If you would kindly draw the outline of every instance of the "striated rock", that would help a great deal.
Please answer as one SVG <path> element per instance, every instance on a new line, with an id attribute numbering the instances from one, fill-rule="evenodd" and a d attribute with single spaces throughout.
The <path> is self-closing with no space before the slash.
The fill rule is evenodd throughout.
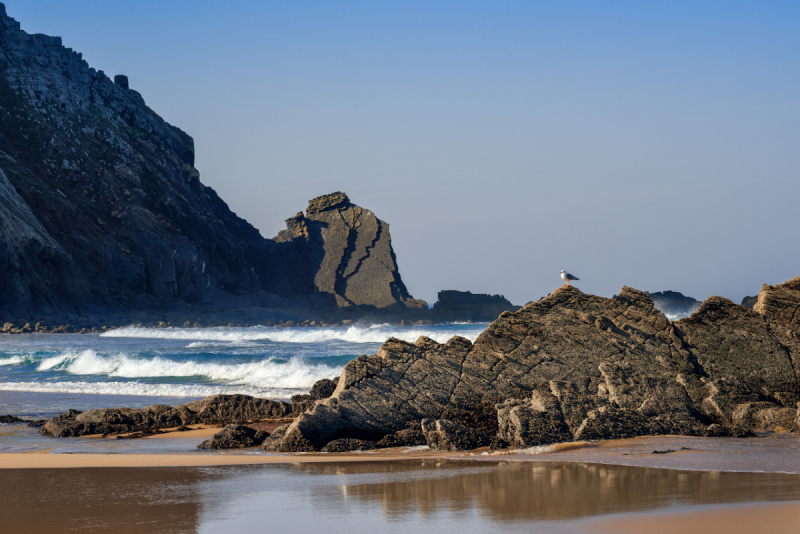
<path id="1" fill-rule="evenodd" d="M 375 443 L 371 441 L 345 438 L 346 439 L 340 439 L 334 440 L 325 445 L 320 452 L 336 453 L 367 450 L 372 450 L 376 448 Z"/>
<path id="2" fill-rule="evenodd" d="M 421 422 L 421 429 L 426 439 L 428 445 L 434 450 L 451 451 L 455 451 L 476 448 L 489 445 L 489 438 L 483 433 L 446 419 L 441 419 L 434 421 L 430 419 L 423 419 Z"/>
<path id="3" fill-rule="evenodd" d="M 473 344 L 456 336 L 443 345 L 423 337 L 413 344 L 390 338 L 375 355 L 358 357 L 346 365 L 333 396 L 317 402 L 288 427 L 278 448 L 289 451 L 319 450 L 332 440 L 347 438 L 380 441 L 426 419 L 421 431 L 437 446 L 464 446 L 458 440 L 440 436 L 451 422 L 491 438 L 496 436 L 519 447 L 573 439 L 600 439 L 659 434 L 706 435 L 746 435 L 754 430 L 777 429 L 796 431 L 800 396 L 800 342 L 795 321 L 800 304 L 799 279 L 762 289 L 755 312 L 718 297 L 708 298 L 690 317 L 671 323 L 654 305 L 647 293 L 626 287 L 613 299 L 587 295 L 574 287 L 562 287 L 549 296 L 514 313 L 504 312 Z"/>
<path id="4" fill-rule="evenodd" d="M 445 290 L 438 292 L 438 299 L 432 308 L 431 313 L 437 321 L 493 321 L 502 313 L 506 311 L 517 311 L 521 307 L 515 306 L 501 295 L 473 294 L 468 291 Z"/>
<path id="5" fill-rule="evenodd" d="M 162 428 L 171 428 L 200 423 L 238 423 L 264 419 L 271 419 L 284 417 L 290 413 L 290 404 L 283 402 L 256 398 L 244 395 L 218 395 L 174 407 L 164 405 L 153 405 L 142 409 L 122 408 L 89 410 L 84 412 L 73 410 L 49 420 L 39 429 L 42 435 L 57 437 L 72 437 L 96 434 L 118 434 L 143 431 L 147 429 Z"/>
<path id="6" fill-rule="evenodd" d="M 310 200 L 305 217 L 301 212 L 287 220 L 287 228 L 275 237 L 280 262 L 273 265 L 275 272 L 284 273 L 282 278 L 295 280 L 300 291 L 317 295 L 331 307 L 355 307 L 364 306 L 382 309 L 394 308 L 427 310 L 427 304 L 411 297 L 400 277 L 389 233 L 389 225 L 376 217 L 374 213 L 351 203 L 346 194 L 337 192 Z M 269 290 L 286 297 L 292 296 L 297 290 L 279 285 Z"/>
<path id="7" fill-rule="evenodd" d="M 258 431 L 244 425 L 229 424 L 211 438 L 203 442 L 196 447 L 199 449 L 221 449 L 244 448 L 258 446 L 269 436 L 269 433 L 262 431 Z"/>

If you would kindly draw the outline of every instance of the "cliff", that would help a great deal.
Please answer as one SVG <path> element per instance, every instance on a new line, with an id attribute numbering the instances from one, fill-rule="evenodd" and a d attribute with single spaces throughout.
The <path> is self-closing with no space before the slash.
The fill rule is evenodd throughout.
<path id="1" fill-rule="evenodd" d="M 777 286 L 763 286 L 754 312 L 717 296 L 705 300 L 692 316 L 672 323 L 656 308 L 647 293 L 626 287 L 613 299 L 584 294 L 575 287 L 564 286 L 547 297 L 514 313 L 504 313 L 473 343 L 456 336 L 443 345 L 423 337 L 413 344 L 390 338 L 374 356 L 361 356 L 347 364 L 331 397 L 315 403 L 266 446 L 283 451 L 318 450 L 334 440 L 364 440 L 400 444 L 422 440 L 436 448 L 470 448 L 491 443 L 523 447 L 563 441 L 628 437 L 657 434 L 747 436 L 752 430 L 797 431 L 800 420 L 800 321 L 800 277 Z"/>
<path id="2" fill-rule="evenodd" d="M 121 74 L 114 80 L 90 67 L 80 54 L 62 46 L 60 37 L 26 34 L 0 3 L 0 320 L 118 314 L 124 317 L 135 311 L 157 314 L 217 312 L 238 308 L 280 308 L 306 312 L 338 306 L 364 305 L 381 308 L 413 302 L 398 273 L 386 225 L 367 210 L 351 205 L 324 206 L 324 200 L 315 200 L 304 223 L 308 236 L 283 235 L 277 240 L 264 239 L 256 229 L 232 212 L 214 190 L 202 183 L 194 162 L 193 138 L 160 118 Z"/>

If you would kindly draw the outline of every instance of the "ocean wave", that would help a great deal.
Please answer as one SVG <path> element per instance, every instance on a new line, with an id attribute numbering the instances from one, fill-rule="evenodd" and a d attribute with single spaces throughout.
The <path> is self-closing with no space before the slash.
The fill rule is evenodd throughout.
<path id="1" fill-rule="evenodd" d="M 233 363 L 200 362 L 191 360 L 185 361 L 175 361 L 157 356 L 144 358 L 130 356 L 126 354 L 102 355 L 93 350 L 86 350 L 79 352 L 70 352 L 44 359 L 37 366 L 37 371 L 63 371 L 76 375 L 103 375 L 120 378 L 139 378 L 202 377 L 209 380 L 223 382 L 227 385 L 240 385 L 272 389 L 309 389 L 318 379 L 335 377 L 341 373 L 341 368 L 323 364 L 310 364 L 302 359 L 294 358 L 287 361 L 278 361 L 273 358 L 257 361 Z"/>
<path id="2" fill-rule="evenodd" d="M 26 363 L 27 361 L 26 357 L 18 356 L 13 356 L 9 358 L 0 358 L 0 366 L 10 365 L 14 365 Z"/>
<path id="3" fill-rule="evenodd" d="M 373 325 L 368 327 L 352 326 L 347 328 L 335 327 L 289 328 L 261 327 L 237 328 L 224 327 L 214 328 L 149 328 L 127 327 L 103 333 L 103 337 L 117 337 L 238 342 L 247 341 L 268 341 L 286 343 L 321 343 L 333 341 L 340 341 L 352 343 L 382 343 L 391 337 L 410 342 L 416 341 L 419 337 L 424 336 L 441 343 L 446 342 L 456 334 L 474 342 L 480 333 L 485 329 L 487 325 L 476 325 L 472 328 L 457 331 L 423 327 L 397 327 L 386 325 Z"/>
<path id="4" fill-rule="evenodd" d="M 246 386 L 221 386 L 186 384 L 154 384 L 135 381 L 127 382 L 94 382 L 65 381 L 61 382 L 0 382 L 0 390 L 51 393 L 95 394 L 118 395 L 146 396 L 185 397 L 205 397 L 218 394 L 243 394 L 261 398 L 286 399 L 297 393 L 297 390 L 276 388 L 262 388 Z"/>

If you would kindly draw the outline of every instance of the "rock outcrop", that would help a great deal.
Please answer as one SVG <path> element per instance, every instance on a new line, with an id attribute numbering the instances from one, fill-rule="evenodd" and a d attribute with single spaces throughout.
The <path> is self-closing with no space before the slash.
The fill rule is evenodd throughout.
<path id="1" fill-rule="evenodd" d="M 316 294 L 325 299 L 330 307 L 361 307 L 402 310 L 406 308 L 427 310 L 426 302 L 412 298 L 400 277 L 387 223 L 377 218 L 373 212 L 351 203 L 345 192 L 337 192 L 310 200 L 305 216 L 302 211 L 286 221 L 288 227 L 274 238 L 280 253 L 274 256 L 282 260 L 273 266 L 276 272 L 283 272 L 283 278 L 295 281 L 295 285 L 301 292 Z M 274 287 L 275 292 L 286 297 L 294 296 L 292 288 Z"/>
<path id="2" fill-rule="evenodd" d="M 228 310 L 289 310 L 306 314 L 336 306 L 378 308 L 423 306 L 411 298 L 399 275 L 386 224 L 369 211 L 351 204 L 342 192 L 310 201 L 308 215 L 289 220 L 289 229 L 276 240 L 265 239 L 248 222 L 235 215 L 213 189 L 203 184 L 196 168 L 193 138 L 155 114 L 125 75 L 109 76 L 90 67 L 80 54 L 62 46 L 61 38 L 24 32 L 0 2 L 0 199 L 0 322 L 28 318 L 60 320 L 69 316 L 130 318 L 131 312 L 156 315 L 218 313 Z"/>
<path id="3" fill-rule="evenodd" d="M 429 443 L 444 443 L 451 424 L 522 447 L 560 441 L 626 437 L 654 434 L 709 435 L 747 435 L 754 430 L 797 431 L 800 396 L 800 278 L 775 286 L 764 286 L 754 312 L 719 297 L 710 297 L 688 318 L 670 323 L 645 292 L 626 287 L 613 299 L 584 294 L 575 287 L 564 287 L 514 313 L 504 312 L 473 344 L 457 336 L 443 345 L 423 337 L 413 344 L 390 338 L 374 356 L 360 356 L 346 365 L 333 396 L 317 402 L 288 426 L 274 449 L 288 451 L 317 451 L 336 439 L 359 439 L 379 442 L 427 419 L 421 427 Z"/>
<path id="4" fill-rule="evenodd" d="M 178 406 L 154 405 L 141 409 L 127 408 L 95 409 L 83 412 L 71 410 L 48 421 L 40 428 L 40 433 L 47 436 L 60 437 L 73 437 L 97 434 L 123 434 L 151 429 L 172 428 L 201 423 L 208 424 L 220 424 L 241 423 L 266 419 L 278 419 L 288 416 L 291 412 L 291 405 L 284 402 L 256 398 L 244 395 L 217 395 Z"/>
<path id="5" fill-rule="evenodd" d="M 438 299 L 431 310 L 431 314 L 435 320 L 443 322 L 450 321 L 471 321 L 482 322 L 495 320 L 502 313 L 506 311 L 517 311 L 521 306 L 515 306 L 502 295 L 474 294 L 468 291 L 443 290 L 438 292 Z"/>
<path id="6" fill-rule="evenodd" d="M 245 448 L 257 446 L 261 445 L 265 439 L 269 436 L 269 433 L 251 428 L 243 425 L 230 424 L 225 426 L 222 430 L 196 447 L 199 449 L 222 449 Z"/>

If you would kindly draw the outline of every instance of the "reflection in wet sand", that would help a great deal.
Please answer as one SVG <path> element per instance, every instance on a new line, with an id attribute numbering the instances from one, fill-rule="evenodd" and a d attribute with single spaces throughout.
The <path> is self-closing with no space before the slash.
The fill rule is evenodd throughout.
<path id="1" fill-rule="evenodd" d="M 494 520 L 507 521 L 530 520 L 561 520 L 601 514 L 635 511 L 674 505 L 707 504 L 800 499 L 800 476 L 783 474 L 687 471 L 607 465 L 566 463 L 501 463 L 489 466 L 482 463 L 440 462 L 411 466 L 407 464 L 354 465 L 307 464 L 296 467 L 306 472 L 330 474 L 337 473 L 410 474 L 409 469 L 423 470 L 418 476 L 382 477 L 386 479 L 347 485 L 347 497 L 380 503 L 384 511 L 396 516 L 416 512 L 426 514 L 442 509 L 461 510 L 476 508 Z"/>
<path id="2" fill-rule="evenodd" d="M 688 471 L 590 464 L 542 462 L 478 462 L 435 460 L 418 460 L 398 462 L 228 466 L 223 467 L 38 469 L 7 469 L 0 472 L 0 531 L 17 533 L 60 532 L 115 532 L 123 534 L 158 532 L 247 532 L 265 529 L 293 532 L 315 529 L 323 517 L 328 531 L 353 533 L 412 529 L 417 533 L 456 530 L 461 534 L 490 531 L 551 531 L 556 524 L 559 532 L 572 531 L 570 521 L 602 514 L 632 512 L 680 505 L 792 500 L 800 500 L 800 476 L 785 474 Z"/>

